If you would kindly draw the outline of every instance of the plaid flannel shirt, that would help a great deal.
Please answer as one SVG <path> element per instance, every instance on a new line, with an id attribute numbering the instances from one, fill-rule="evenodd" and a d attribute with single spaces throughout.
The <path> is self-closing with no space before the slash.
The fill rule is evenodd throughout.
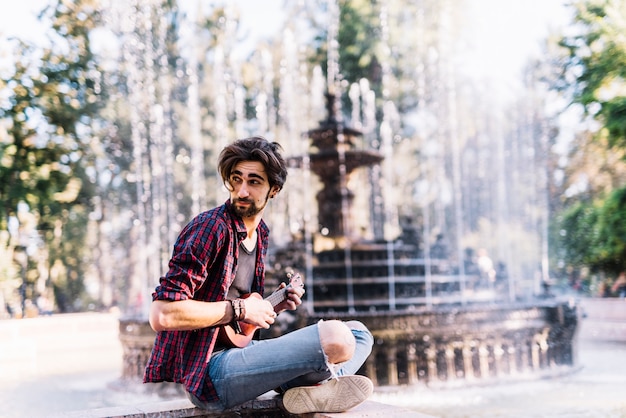
<path id="1" fill-rule="evenodd" d="M 153 300 L 165 300 L 176 301 L 190 299 L 211 302 L 225 300 L 228 289 L 235 277 L 240 241 L 246 237 L 246 230 L 242 219 L 233 213 L 230 202 L 226 201 L 223 205 L 202 213 L 193 219 L 181 232 L 175 243 L 167 274 L 161 279 L 152 296 Z M 190 331 L 162 331 L 157 333 L 154 346 L 144 374 L 144 383 L 168 381 L 182 383 L 188 392 L 193 393 L 200 401 L 213 402 L 219 399 L 209 376 L 209 361 L 216 342 L 218 326 Z M 264 262 L 269 240 L 269 229 L 262 220 L 258 227 L 257 258 L 252 290 L 263 295 L 264 285 Z"/>

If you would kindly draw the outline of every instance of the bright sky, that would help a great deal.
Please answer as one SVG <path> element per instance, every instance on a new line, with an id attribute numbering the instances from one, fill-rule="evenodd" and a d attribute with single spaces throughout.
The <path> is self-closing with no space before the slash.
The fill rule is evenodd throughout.
<path id="1" fill-rule="evenodd" d="M 37 13 L 41 11 L 49 2 L 49 0 L 25 0 L 12 2 L 11 7 L 6 7 L 0 15 L 0 34 L 5 35 L 11 35 L 26 39 L 32 39 L 43 32 L 38 29 L 42 26 L 36 18 Z"/>
<path id="2" fill-rule="evenodd" d="M 470 0 L 470 12 L 469 26 L 471 34 L 467 42 L 466 55 L 459 58 L 465 70 L 488 79 L 510 84 L 512 80 L 521 80 L 521 70 L 530 58 L 538 58 L 542 52 L 541 45 L 544 39 L 552 33 L 557 32 L 570 22 L 569 11 L 563 6 L 564 0 Z"/>
<path id="3" fill-rule="evenodd" d="M 469 41 L 467 59 L 462 58 L 465 66 L 478 73 L 487 72 L 499 75 L 517 73 L 530 54 L 539 54 L 539 40 L 548 35 L 550 31 L 563 26 L 569 21 L 563 6 L 564 0 L 469 0 L 470 7 L 472 35 Z M 29 39 L 34 39 L 41 34 L 41 26 L 35 16 L 50 0 L 23 0 L 14 2 L 0 14 L 0 34 L 10 34 Z M 252 38 L 268 35 L 279 25 L 283 0 L 231 0 L 242 12 L 242 22 L 248 29 Z M 189 9 L 195 9 L 198 0 L 178 0 Z"/>

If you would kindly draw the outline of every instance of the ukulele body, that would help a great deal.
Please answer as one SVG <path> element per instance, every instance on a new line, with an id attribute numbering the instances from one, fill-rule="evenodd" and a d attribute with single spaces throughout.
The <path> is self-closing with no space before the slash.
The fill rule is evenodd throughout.
<path id="1" fill-rule="evenodd" d="M 242 348 L 247 346 L 252 340 L 256 331 L 259 327 L 241 321 L 237 322 L 239 329 L 235 329 L 232 325 L 228 324 L 221 327 L 218 333 L 218 342 L 227 347 L 236 348 Z M 277 290 L 265 299 L 271 303 L 272 307 L 275 307 L 287 298 L 287 292 L 290 287 L 305 287 L 300 274 L 293 275 L 289 275 L 290 281 L 288 285 Z M 262 299 L 261 295 L 257 293 L 252 293 L 241 296 L 241 299 L 254 298 Z"/>
<path id="2" fill-rule="evenodd" d="M 242 321 L 238 321 L 238 325 L 241 332 L 239 333 L 231 324 L 220 327 L 218 335 L 218 342 L 225 346 L 236 348 L 242 348 L 246 346 L 251 342 L 258 327 L 251 324 L 246 323 Z M 241 299 L 255 298 L 262 299 L 262 297 L 257 293 L 242 295 Z"/>

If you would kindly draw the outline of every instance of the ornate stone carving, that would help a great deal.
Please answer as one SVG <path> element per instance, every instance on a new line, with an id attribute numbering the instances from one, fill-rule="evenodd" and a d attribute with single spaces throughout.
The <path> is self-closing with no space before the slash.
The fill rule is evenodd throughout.
<path id="1" fill-rule="evenodd" d="M 575 341 L 573 337 L 577 324 L 577 307 L 564 302 L 555 301 L 551 304 L 518 306 L 508 309 L 504 307 L 474 307 L 464 310 L 455 308 L 444 311 L 440 306 L 437 311 L 416 313 L 397 313 L 316 314 L 309 318 L 310 324 L 320 319 L 340 318 L 356 318 L 365 323 L 373 333 L 376 343 L 371 356 L 362 371 L 379 385 L 414 384 L 418 382 L 429 384 L 447 384 L 461 379 L 467 383 L 505 377 L 512 378 L 523 373 L 541 376 L 562 373 L 564 368 L 571 368 L 574 364 Z"/>

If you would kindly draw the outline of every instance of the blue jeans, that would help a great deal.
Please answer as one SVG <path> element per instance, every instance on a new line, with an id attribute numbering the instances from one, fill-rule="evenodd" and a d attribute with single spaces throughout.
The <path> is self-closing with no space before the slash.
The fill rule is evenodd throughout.
<path id="1" fill-rule="evenodd" d="M 369 355 L 373 344 L 373 338 L 370 332 L 365 329 L 351 329 L 356 341 L 355 353 L 351 359 L 338 365 L 332 371 L 321 346 L 317 323 L 273 339 L 254 341 L 244 348 L 223 350 L 212 355 L 209 366 L 210 377 L 220 398 L 220 402 L 210 403 L 199 401 L 193 394 L 188 394 L 192 403 L 201 408 L 211 410 L 221 410 L 233 407 L 279 387 L 284 390 L 298 386 L 312 385 L 334 376 L 355 374 L 363 364 Z"/>

